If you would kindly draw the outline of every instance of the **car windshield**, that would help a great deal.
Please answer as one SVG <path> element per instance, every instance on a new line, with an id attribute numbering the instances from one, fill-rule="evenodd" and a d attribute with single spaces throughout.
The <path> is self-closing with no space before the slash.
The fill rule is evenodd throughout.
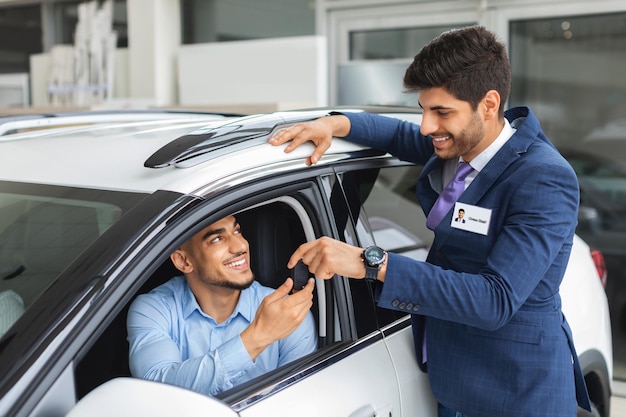
<path id="1" fill-rule="evenodd" d="M 0 182 L 0 338 L 21 315 L 74 259 L 121 217 L 125 210 L 139 200 L 135 194 L 97 190 L 88 190 L 76 188 Z"/>

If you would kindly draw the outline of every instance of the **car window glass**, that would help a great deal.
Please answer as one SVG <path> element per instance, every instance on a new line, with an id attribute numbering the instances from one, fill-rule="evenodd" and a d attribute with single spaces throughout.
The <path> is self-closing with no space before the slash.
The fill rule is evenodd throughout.
<path id="1" fill-rule="evenodd" d="M 123 208 L 102 198 L 106 193 L 83 190 L 79 192 L 71 189 L 56 189 L 52 192 L 44 187 L 38 188 L 42 193 L 31 193 L 13 192 L 12 187 L 6 184 L 0 191 L 0 338 L 22 314 L 74 259 L 121 216 Z"/>
<path id="2" fill-rule="evenodd" d="M 429 247 L 432 242 L 433 234 L 425 225 L 425 216 L 417 200 L 415 188 L 421 167 L 411 166 L 404 166 L 381 169 L 369 195 L 362 203 L 371 227 L 377 245 L 387 250 L 424 261 L 426 253 L 424 249 Z"/>
<path id="3" fill-rule="evenodd" d="M 401 166 L 352 172 L 341 174 L 341 178 L 353 218 L 355 228 L 361 247 L 375 244 L 389 251 L 420 260 L 425 260 L 428 248 L 432 241 L 432 234 L 425 226 L 425 217 L 415 196 L 415 185 L 420 168 L 413 166 Z M 380 327 L 392 322 L 404 314 L 376 307 L 376 316 Z M 350 287 L 355 287 L 359 281 L 355 281 Z"/>
<path id="4" fill-rule="evenodd" d="M 331 175 L 322 178 L 326 194 L 330 202 L 337 230 L 340 240 L 353 245 L 358 246 L 359 245 L 354 227 L 354 222 L 351 218 L 359 213 L 354 212 L 350 212 L 350 205 L 346 203 L 348 198 L 345 193 L 340 180 L 339 182 L 335 176 Z M 362 280 L 357 280 L 349 279 L 348 282 L 350 290 L 353 312 L 353 324 L 356 329 L 356 337 L 361 338 L 377 330 L 377 324 L 373 294 L 370 286 Z M 356 208 L 361 205 L 356 204 Z M 355 207 L 354 203 L 351 207 Z"/>

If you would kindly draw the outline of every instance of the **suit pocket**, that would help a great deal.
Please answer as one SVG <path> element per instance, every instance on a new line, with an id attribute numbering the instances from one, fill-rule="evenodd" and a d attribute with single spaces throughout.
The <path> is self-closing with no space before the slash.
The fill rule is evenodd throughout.
<path id="1" fill-rule="evenodd" d="M 539 325 L 531 323 L 519 322 L 509 322 L 508 324 L 499 329 L 491 331 L 469 326 L 467 328 L 468 333 L 474 335 L 487 338 L 500 340 L 517 342 L 537 345 L 541 343 L 544 333 L 542 327 Z"/>

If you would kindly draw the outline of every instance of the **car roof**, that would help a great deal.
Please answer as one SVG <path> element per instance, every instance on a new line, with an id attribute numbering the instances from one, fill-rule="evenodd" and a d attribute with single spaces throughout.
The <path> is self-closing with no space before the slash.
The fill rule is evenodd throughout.
<path id="1" fill-rule="evenodd" d="M 284 146 L 274 147 L 265 143 L 275 131 L 297 122 L 324 116 L 332 109 L 324 108 L 244 116 L 194 112 L 160 113 L 85 113 L 57 114 L 52 123 L 41 117 L 0 119 L 0 154 L 10 155 L 0 166 L 0 180 L 149 193 L 163 189 L 192 195 L 205 184 L 227 177 L 291 160 L 304 160 L 313 150 L 313 145 L 303 146 L 288 154 L 283 152 Z M 334 141 L 321 163 L 337 160 L 365 148 L 345 141 Z M 404 118 L 416 117 L 416 109 L 402 108 L 337 108 L 342 111 L 377 111 Z"/>

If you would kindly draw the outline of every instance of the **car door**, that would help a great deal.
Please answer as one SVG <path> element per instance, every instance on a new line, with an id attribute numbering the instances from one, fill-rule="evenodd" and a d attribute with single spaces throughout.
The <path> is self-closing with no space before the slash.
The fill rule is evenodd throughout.
<path id="1" fill-rule="evenodd" d="M 424 261 L 433 236 L 425 227 L 425 217 L 415 197 L 415 185 L 420 168 L 395 161 L 388 161 L 383 165 L 366 167 L 362 166 L 353 166 L 346 169 L 338 169 L 338 175 L 345 193 L 359 246 L 377 245 L 387 250 Z M 383 339 L 391 357 L 399 384 L 402 408 L 400 414 L 408 416 L 436 416 L 436 401 L 431 392 L 427 376 L 419 367 L 417 363 L 409 315 L 403 312 L 389 310 L 377 307 L 375 311 L 376 320 L 384 335 Z"/>
<path id="2" fill-rule="evenodd" d="M 300 359 L 218 395 L 216 399 L 243 417 L 309 415 L 340 416 L 435 416 L 431 408 L 406 407 L 401 398 L 400 374 L 411 383 L 402 389 L 421 399 L 421 391 L 430 392 L 417 373 L 400 370 L 414 358 L 407 319 L 401 315 L 385 317 L 388 312 L 376 307 L 372 288 L 363 281 L 337 276 L 330 280 L 317 279 L 313 311 L 318 331 L 318 350 Z M 153 236 L 149 244 L 123 273 L 125 300 L 132 298 L 127 294 L 144 292 L 166 280 L 174 273 L 168 265 L 168 254 L 203 227 L 229 214 L 235 214 L 242 225 L 242 232 L 250 243 L 253 271 L 262 284 L 275 287 L 283 282 L 288 273 L 286 267 L 287 259 L 299 243 L 325 235 L 332 236 L 353 244 L 360 244 L 357 237 L 358 215 L 347 202 L 348 196 L 342 186 L 344 172 L 339 176 L 329 167 L 308 167 L 301 170 L 268 177 L 209 195 L 184 211 Z M 78 370 L 88 369 L 106 372 L 98 366 L 98 351 L 117 349 L 122 353 L 128 347 L 116 331 L 119 340 L 114 348 L 108 327 L 102 330 L 99 341 L 86 343 L 77 367 L 76 380 L 83 374 L 94 380 L 96 375 Z M 125 301 L 126 306 L 115 306 L 116 326 L 123 325 L 125 312 L 130 301 Z M 160 396 L 177 398 L 178 387 L 159 387 Z M 131 376 L 110 374 L 97 378 L 103 381 L 115 376 Z M 119 415 L 119 407 L 111 402 L 111 409 Z M 89 392 L 83 392 L 78 398 L 90 399 Z M 392 359 L 391 352 L 398 356 Z M 77 386 L 85 385 L 77 381 Z"/>
<path id="3" fill-rule="evenodd" d="M 336 277 L 329 281 L 318 280 L 318 292 L 322 284 L 330 290 L 317 305 L 322 307 L 317 316 L 320 327 L 320 349 L 311 357 L 302 360 L 302 364 L 272 384 L 250 390 L 250 395 L 242 395 L 243 390 L 222 398 L 244 417 L 275 415 L 282 416 L 302 415 L 349 416 L 401 415 L 399 391 L 395 370 L 381 332 L 371 315 L 375 308 L 372 295 L 369 291 L 353 293 L 348 278 Z M 327 175 L 322 172 L 315 182 L 300 181 L 292 192 L 277 196 L 269 193 L 262 199 L 266 202 L 279 200 L 291 204 L 299 213 L 307 213 L 300 218 L 308 232 L 305 240 L 311 240 L 322 235 L 341 236 L 354 235 L 351 223 L 345 221 L 346 206 L 344 198 L 331 173 Z M 283 185 L 282 190 L 290 190 Z"/>
<path id="4" fill-rule="evenodd" d="M 297 244 L 323 235 L 338 236 L 331 202 L 325 190 L 332 194 L 334 176 L 329 168 L 307 168 L 304 173 L 275 176 L 214 194 L 182 212 L 151 238 L 150 242 L 118 278 L 127 284 L 116 286 L 124 289 L 124 303 L 115 305 L 112 299 L 107 303 L 109 309 L 98 316 L 109 316 L 110 327 L 99 329 L 99 339 L 86 341 L 73 377 L 79 387 L 87 385 L 83 379 L 106 381 L 114 377 L 130 377 L 129 373 L 113 374 L 99 366 L 99 352 L 119 351 L 119 361 L 123 361 L 128 348 L 123 335 L 125 313 L 131 299 L 139 293 L 147 291 L 175 274 L 168 262 L 168 254 L 203 227 L 229 214 L 234 214 L 242 225 L 242 232 L 250 243 L 253 271 L 262 284 L 275 287 L 287 278 L 286 262 Z M 305 415 L 348 416 L 401 415 L 399 389 L 395 370 L 381 331 L 369 314 L 361 316 L 355 312 L 375 309 L 371 293 L 352 294 L 348 278 L 336 277 L 331 280 L 317 279 L 313 311 L 318 331 L 318 350 L 300 359 L 218 395 L 214 398 L 242 416 L 280 416 Z M 158 387 L 159 397 L 181 398 L 178 387 Z M 79 405 L 88 402 L 104 390 L 91 388 L 79 394 Z M 113 401 L 106 405 L 106 410 L 119 416 L 127 412 Z M 127 390 L 138 389 L 138 400 L 147 385 L 120 382 L 118 386 L 127 386 Z M 345 202 L 340 192 L 335 203 L 345 211 Z M 93 401 L 99 409 L 103 408 L 102 401 Z M 146 410 L 154 407 L 146 400 Z M 207 410 L 197 409 L 198 416 Z M 128 366 L 121 362 L 120 370 Z"/>

